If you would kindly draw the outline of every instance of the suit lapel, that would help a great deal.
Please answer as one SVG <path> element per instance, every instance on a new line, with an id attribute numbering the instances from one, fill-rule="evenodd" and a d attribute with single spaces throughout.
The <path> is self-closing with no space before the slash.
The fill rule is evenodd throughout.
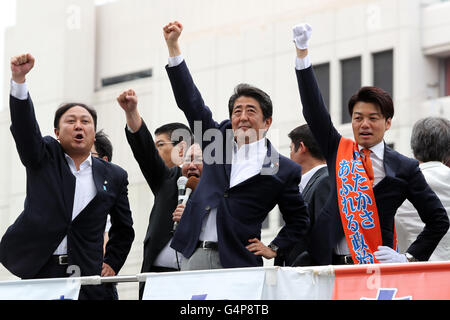
<path id="1" fill-rule="evenodd" d="M 304 189 L 302 193 L 305 198 L 306 196 L 306 195 L 309 191 L 312 186 L 317 179 L 322 176 L 325 170 L 328 168 L 324 167 L 320 169 L 319 169 L 310 179 Z"/>
<path id="2" fill-rule="evenodd" d="M 385 144 L 384 160 L 383 162 L 386 175 L 386 176 L 391 177 L 395 177 L 395 173 L 399 162 L 396 156 L 394 151 Z"/>
<path id="3" fill-rule="evenodd" d="M 106 191 L 107 193 L 109 183 L 106 176 L 106 172 L 105 167 L 101 160 L 97 159 L 98 158 L 93 157 L 92 166 L 92 170 L 93 178 L 97 192 L 97 196 L 101 193 Z"/>
<path id="4" fill-rule="evenodd" d="M 74 201 L 75 190 L 76 184 L 76 178 L 72 173 L 65 157 L 64 153 L 62 152 L 61 172 L 62 182 L 62 190 L 65 207 L 65 213 L 68 220 L 72 220 L 72 216 Z"/>

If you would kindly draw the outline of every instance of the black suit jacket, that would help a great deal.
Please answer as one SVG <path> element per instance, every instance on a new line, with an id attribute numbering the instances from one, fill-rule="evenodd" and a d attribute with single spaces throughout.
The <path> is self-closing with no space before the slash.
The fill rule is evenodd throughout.
<path id="1" fill-rule="evenodd" d="M 178 106 L 185 113 L 191 128 L 195 133 L 198 142 L 195 121 L 201 122 L 202 134 L 213 128 L 216 141 L 215 148 L 205 149 L 211 141 L 205 138 L 202 145 L 204 152 L 202 178 L 188 201 L 179 225 L 175 233 L 171 246 L 189 259 L 197 247 L 203 219 L 213 208 L 217 208 L 217 230 L 220 261 L 224 268 L 241 267 L 255 267 L 263 265 L 262 258 L 247 250 L 248 240 L 254 238 L 261 239 L 261 226 L 269 212 L 278 205 L 286 223 L 273 241 L 280 249 L 280 253 L 293 244 L 302 241 L 309 227 L 309 220 L 306 206 L 298 189 L 301 177 L 301 166 L 279 154 L 267 140 L 267 155 L 261 173 L 250 178 L 235 186 L 230 188 L 231 161 L 233 136 L 230 119 L 219 124 L 214 121 L 210 110 L 204 103 L 201 96 L 194 83 L 184 60 L 178 67 L 166 68 Z M 218 161 L 205 161 L 206 157 L 214 157 Z"/>
<path id="2" fill-rule="evenodd" d="M 415 242 L 406 251 L 422 262 L 427 260 L 449 228 L 448 216 L 439 199 L 428 185 L 421 172 L 417 161 L 404 156 L 385 145 L 384 164 L 386 177 L 373 188 L 381 227 L 383 245 L 393 248 L 394 216 L 399 206 L 407 199 L 414 205 L 425 225 L 424 229 Z M 330 179 L 331 191 L 331 196 L 312 231 L 310 239 L 309 252 L 315 264 L 331 264 L 333 250 L 344 235 L 338 206 L 336 180 L 336 156 L 341 136 L 334 127 L 324 103 L 311 66 L 304 70 L 296 71 L 303 108 L 303 114 L 327 161 Z"/>
<path id="3" fill-rule="evenodd" d="M 172 168 L 168 168 L 160 156 L 157 150 L 152 137 L 144 121 L 140 129 L 135 133 L 131 133 L 129 130 L 125 129 L 127 140 L 146 180 L 155 197 L 146 234 L 144 241 L 144 254 L 141 272 L 149 272 L 157 256 L 173 236 L 173 225 L 172 214 L 177 207 L 178 195 L 177 180 L 182 175 L 180 167 L 176 166 Z"/>
<path id="4" fill-rule="evenodd" d="M 58 141 L 51 137 L 42 137 L 35 117 L 33 105 L 30 97 L 26 100 L 19 100 L 10 96 L 11 129 L 21 161 L 26 168 L 27 185 L 24 209 L 15 222 L 7 230 L 0 243 L 0 262 L 11 272 L 18 277 L 26 279 L 34 278 L 54 252 L 65 236 L 67 236 L 69 265 L 80 266 L 81 276 L 101 275 L 102 262 L 109 264 L 117 274 L 124 264 L 132 244 L 134 233 L 127 193 L 127 172 L 115 165 L 96 158 L 92 158 L 92 171 L 97 193 L 95 197 L 79 215 L 72 221 L 72 213 L 75 189 L 75 179 L 65 159 L 64 151 Z M 109 232 L 110 239 L 107 244 L 105 257 L 103 257 L 103 238 L 108 212 L 111 216 L 112 226 Z"/>
<path id="5" fill-rule="evenodd" d="M 318 218 L 321 211 L 330 196 L 330 187 L 328 171 L 326 167 L 323 167 L 316 171 L 310 179 L 302 192 L 303 197 L 308 207 L 308 211 L 311 223 L 310 230 L 314 227 L 315 222 Z M 277 266 L 293 266 L 297 257 L 307 249 L 306 243 L 302 242 L 297 244 L 284 256 L 277 256 L 274 264 Z"/>

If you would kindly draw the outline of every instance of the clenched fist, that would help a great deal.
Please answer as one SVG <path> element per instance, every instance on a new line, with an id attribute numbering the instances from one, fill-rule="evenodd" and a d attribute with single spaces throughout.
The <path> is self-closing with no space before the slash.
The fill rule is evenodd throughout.
<path id="1" fill-rule="evenodd" d="M 165 26 L 163 28 L 164 37 L 168 47 L 170 57 L 174 57 L 178 56 L 182 53 L 181 52 L 179 48 L 178 40 L 183 30 L 183 26 L 180 22 L 177 21 L 171 22 Z"/>
<path id="2" fill-rule="evenodd" d="M 123 92 L 117 99 L 117 100 L 119 104 L 126 113 L 130 113 L 136 110 L 138 101 L 137 96 L 135 91 L 131 89 L 128 90 Z"/>
<path id="3" fill-rule="evenodd" d="M 33 56 L 31 54 L 27 53 L 28 54 L 24 54 L 16 56 L 11 58 L 11 62 L 12 80 L 17 83 L 24 83 L 26 79 L 26 76 L 31 70 L 34 66 L 35 60 Z"/>
<path id="4" fill-rule="evenodd" d="M 312 32 L 312 28 L 309 24 L 305 23 L 301 24 L 300 24 L 293 27 L 293 39 L 295 43 L 297 48 L 301 50 L 304 50 L 308 48 L 308 42 L 311 37 Z"/>

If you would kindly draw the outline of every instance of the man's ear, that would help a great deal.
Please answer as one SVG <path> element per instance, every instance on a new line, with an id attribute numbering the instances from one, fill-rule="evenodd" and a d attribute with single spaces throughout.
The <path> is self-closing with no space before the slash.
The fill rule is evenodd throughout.
<path id="1" fill-rule="evenodd" d="M 59 139 L 59 130 L 60 129 L 56 128 L 54 130 L 55 135 L 57 139 L 58 141 Z"/>
<path id="2" fill-rule="evenodd" d="M 184 141 L 182 141 L 177 144 L 178 150 L 178 154 L 181 159 L 184 159 L 184 157 L 187 151 L 187 143 Z"/>
<path id="3" fill-rule="evenodd" d="M 302 154 L 307 152 L 308 150 L 308 149 L 302 140 L 299 144 L 298 152 Z"/>
<path id="4" fill-rule="evenodd" d="M 392 122 L 392 118 L 388 118 L 386 121 L 386 131 L 390 129 Z"/>

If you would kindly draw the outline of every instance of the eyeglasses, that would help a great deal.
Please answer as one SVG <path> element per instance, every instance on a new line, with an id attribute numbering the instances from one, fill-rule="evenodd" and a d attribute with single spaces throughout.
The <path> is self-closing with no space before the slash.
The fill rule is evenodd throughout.
<path id="1" fill-rule="evenodd" d="M 164 145 L 169 144 L 175 145 L 177 143 L 173 142 L 165 142 L 161 141 L 161 142 L 156 143 L 156 147 L 159 148 L 163 147 Z"/>

